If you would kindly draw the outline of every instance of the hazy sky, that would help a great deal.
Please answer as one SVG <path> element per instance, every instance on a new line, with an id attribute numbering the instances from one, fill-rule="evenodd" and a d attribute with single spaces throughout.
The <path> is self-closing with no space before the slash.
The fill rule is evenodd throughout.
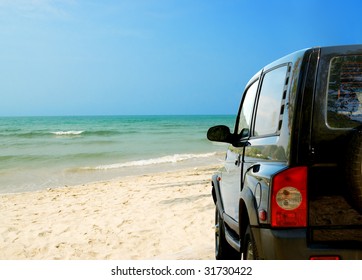
<path id="1" fill-rule="evenodd" d="M 362 43 L 361 11 L 362 4 L 360 0 L 329 1 L 315 0 L 258 0 L 98 0 L 0 0 L 0 116 L 37 115 L 112 115 L 145 114 L 235 114 L 239 105 L 240 97 L 246 83 L 253 74 L 265 65 L 286 54 L 306 47 Z"/>

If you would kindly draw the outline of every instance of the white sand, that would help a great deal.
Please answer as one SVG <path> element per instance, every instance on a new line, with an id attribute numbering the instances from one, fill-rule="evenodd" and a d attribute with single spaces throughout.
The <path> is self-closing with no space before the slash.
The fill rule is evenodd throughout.
<path id="1" fill-rule="evenodd" d="M 91 260 L 122 259 L 127 260 L 146 259 L 194 259 L 203 260 L 214 259 L 214 206 L 211 195 L 211 175 L 216 169 L 215 165 L 178 171 L 141 176 L 125 177 L 117 180 L 29 193 L 0 195 L 0 259 L 36 259 Z"/>

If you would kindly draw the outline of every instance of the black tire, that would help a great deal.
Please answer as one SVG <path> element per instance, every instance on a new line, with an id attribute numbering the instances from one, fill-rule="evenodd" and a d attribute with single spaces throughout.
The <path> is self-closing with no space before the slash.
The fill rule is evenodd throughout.
<path id="1" fill-rule="evenodd" d="M 346 155 L 345 166 L 346 170 L 345 175 L 346 173 L 346 183 L 348 190 L 350 200 L 355 209 L 362 213 L 362 129 L 354 133 L 351 137 L 347 144 L 348 148 Z"/>
<path id="2" fill-rule="evenodd" d="M 217 207 L 215 207 L 215 258 L 218 260 L 235 260 L 240 259 L 240 255 L 239 254 L 227 241 L 225 237 L 225 230 L 224 223 Z"/>
<path id="3" fill-rule="evenodd" d="M 244 242 L 242 248 L 242 259 L 245 260 L 257 260 L 260 258 L 259 257 L 256 245 L 249 225 L 246 230 L 244 238 Z"/>

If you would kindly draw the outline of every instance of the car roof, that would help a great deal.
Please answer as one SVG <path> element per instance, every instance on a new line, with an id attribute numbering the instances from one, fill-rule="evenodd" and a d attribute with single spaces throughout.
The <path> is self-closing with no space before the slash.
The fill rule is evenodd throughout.
<path id="1" fill-rule="evenodd" d="M 289 54 L 274 61 L 268 64 L 261 69 L 256 73 L 253 76 L 248 82 L 246 86 L 247 87 L 252 83 L 259 77 L 260 77 L 262 73 L 268 71 L 273 68 L 280 65 L 285 64 L 296 61 L 297 60 L 300 58 L 302 58 L 307 51 L 312 49 L 314 48 L 307 48 Z"/>

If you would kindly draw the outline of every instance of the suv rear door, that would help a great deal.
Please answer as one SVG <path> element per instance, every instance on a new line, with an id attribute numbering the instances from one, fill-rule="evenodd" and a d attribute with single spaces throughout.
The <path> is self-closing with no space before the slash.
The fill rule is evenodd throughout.
<path id="1" fill-rule="evenodd" d="M 261 80 L 254 117 L 253 123 L 248 144 L 245 148 L 245 152 L 243 160 L 243 172 L 242 177 L 243 198 L 249 210 L 249 214 L 258 212 L 256 208 L 268 209 L 269 188 L 271 175 L 276 173 L 286 167 L 288 162 L 286 148 L 287 150 L 288 139 L 281 140 L 280 133 L 282 126 L 284 115 L 287 110 L 286 105 L 287 92 L 291 68 L 289 63 L 282 62 L 264 70 Z M 260 222 L 267 222 L 252 220 L 256 215 L 253 214 L 249 217 L 251 225 L 256 225 Z"/>
<path id="2" fill-rule="evenodd" d="M 316 87 L 314 95 L 314 104 L 311 147 L 312 156 L 309 177 L 309 215 L 310 237 L 311 242 L 339 244 L 345 246 L 350 245 L 361 248 L 362 236 L 362 214 L 352 205 L 344 173 L 345 168 L 348 168 L 348 160 L 344 157 L 348 149 L 348 140 L 356 128 L 362 125 L 362 46 L 354 47 L 321 48 Z"/>

